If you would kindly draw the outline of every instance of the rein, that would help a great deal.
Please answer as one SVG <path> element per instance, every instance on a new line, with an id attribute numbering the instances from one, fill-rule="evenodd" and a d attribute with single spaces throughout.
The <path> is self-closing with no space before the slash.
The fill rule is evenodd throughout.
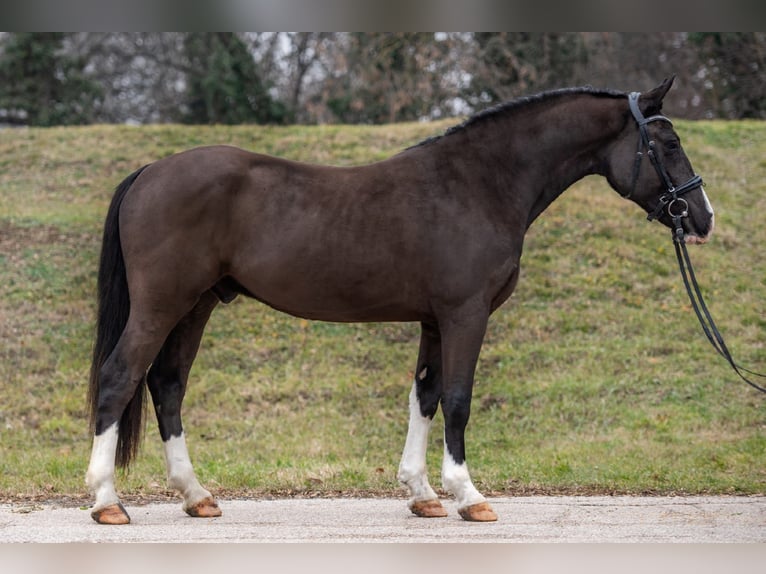
<path id="1" fill-rule="evenodd" d="M 688 254 L 682 222 L 683 218 L 688 217 L 688 203 L 680 196 L 702 185 L 702 178 L 696 174 L 680 187 L 674 186 L 670 177 L 654 151 L 655 143 L 649 137 L 646 125 L 654 121 L 666 121 L 672 124 L 669 119 L 661 115 L 656 115 L 645 118 L 639 109 L 638 104 L 639 92 L 634 92 L 629 95 L 630 110 L 639 127 L 640 135 L 633 171 L 633 181 L 631 190 L 625 197 L 630 197 L 636 187 L 644 149 L 661 180 L 664 184 L 667 191 L 660 196 L 658 205 L 647 218 L 649 222 L 658 217 L 665 208 L 673 223 L 673 242 L 682 278 L 693 309 L 707 338 L 718 354 L 723 357 L 742 380 L 758 391 L 766 394 L 766 388 L 752 381 L 746 374 L 766 379 L 766 375 L 749 370 L 737 364 L 733 358 L 705 303 Z"/>
<path id="2" fill-rule="evenodd" d="M 766 375 L 752 371 L 742 367 L 735 362 L 705 303 L 695 276 L 684 238 L 684 233 L 681 227 L 681 215 L 673 217 L 676 229 L 673 238 L 675 250 L 684 284 L 693 308 L 707 338 L 716 351 L 723 357 L 742 380 L 755 389 L 766 394 L 766 389 L 749 379 L 744 373 L 758 377 L 766 378 Z"/>

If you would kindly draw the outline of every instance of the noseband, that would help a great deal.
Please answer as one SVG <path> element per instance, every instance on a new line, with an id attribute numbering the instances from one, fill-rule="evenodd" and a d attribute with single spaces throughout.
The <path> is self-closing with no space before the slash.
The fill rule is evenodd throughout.
<path id="1" fill-rule="evenodd" d="M 633 171 L 631 191 L 623 197 L 629 198 L 635 190 L 638 180 L 641 163 L 645 150 L 654 168 L 664 185 L 666 190 L 659 198 L 658 206 L 646 218 L 651 221 L 659 216 L 665 208 L 675 224 L 677 232 L 683 233 L 681 225 L 681 219 L 688 216 L 688 203 L 680 196 L 702 185 L 702 178 L 696 174 L 683 184 L 676 187 L 655 151 L 655 141 L 650 139 L 646 125 L 655 121 L 664 121 L 673 124 L 668 118 L 659 114 L 648 117 L 644 117 L 638 106 L 639 92 L 633 92 L 629 94 L 630 109 L 639 129 L 640 134 Z"/>

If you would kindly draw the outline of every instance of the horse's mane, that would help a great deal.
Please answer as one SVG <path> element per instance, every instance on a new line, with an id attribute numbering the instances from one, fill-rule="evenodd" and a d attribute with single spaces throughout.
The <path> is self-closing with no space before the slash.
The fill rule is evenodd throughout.
<path id="1" fill-rule="evenodd" d="M 626 96 L 625 92 L 608 89 L 596 89 L 591 86 L 566 88 L 551 90 L 536 94 L 522 97 L 491 106 L 472 115 L 461 123 L 447 129 L 443 134 L 429 137 L 406 149 L 424 146 L 456 133 L 462 132 L 466 129 L 486 121 L 504 117 L 528 106 L 567 96 L 587 94 L 592 96 L 613 98 Z"/>

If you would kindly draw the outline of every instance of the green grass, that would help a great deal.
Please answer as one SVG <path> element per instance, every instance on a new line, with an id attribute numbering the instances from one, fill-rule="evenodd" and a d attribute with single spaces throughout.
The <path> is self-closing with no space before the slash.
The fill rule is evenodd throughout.
<path id="1" fill-rule="evenodd" d="M 766 493 L 766 421 L 763 398 L 741 382 L 713 352 L 695 321 L 678 274 L 668 229 L 648 222 L 636 206 L 619 198 L 597 177 L 574 185 L 528 232 L 518 290 L 492 318 L 478 369 L 468 441 L 469 465 L 478 488 L 495 493 Z M 373 127 L 190 127 L 168 126 L 0 130 L 0 497 L 86 496 L 83 479 L 90 450 L 85 399 L 101 224 L 114 186 L 135 168 L 168 154 L 199 144 L 226 143 L 305 161 L 351 165 L 384 158 L 452 123 Z M 311 323 L 285 316 L 254 302 L 240 299 L 214 312 L 192 374 L 184 412 L 191 453 L 201 480 L 219 494 L 403 493 L 394 478 L 406 430 L 407 400 L 418 346 L 418 326 L 410 324 L 350 325 Z M 706 299 L 739 362 L 764 370 L 766 260 L 763 256 L 766 164 L 766 124 L 759 122 L 678 122 L 676 126 L 716 208 L 717 230 L 711 244 L 690 250 Z M 158 434 L 150 411 L 142 453 L 129 473 L 119 475 L 118 489 L 133 496 L 165 495 L 164 471 Z M 429 461 L 432 482 L 438 485 L 442 443 L 439 418 L 432 434 Z"/>

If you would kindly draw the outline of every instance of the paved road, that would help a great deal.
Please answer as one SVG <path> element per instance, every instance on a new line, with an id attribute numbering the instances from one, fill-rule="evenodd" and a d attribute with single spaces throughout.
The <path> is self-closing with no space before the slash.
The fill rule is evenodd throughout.
<path id="1" fill-rule="evenodd" d="M 423 519 L 412 516 L 407 510 L 405 501 L 396 499 L 326 499 L 222 500 L 223 517 L 214 519 L 193 519 L 182 513 L 179 503 L 158 503 L 127 507 L 133 521 L 131 525 L 115 527 L 97 525 L 91 520 L 87 509 L 58 507 L 54 505 L 0 505 L 0 542 L 587 542 L 766 542 L 766 497 L 515 497 L 491 499 L 492 504 L 501 519 L 495 523 L 466 523 L 457 516 L 453 501 L 444 501 L 450 517 L 439 519 Z"/>

